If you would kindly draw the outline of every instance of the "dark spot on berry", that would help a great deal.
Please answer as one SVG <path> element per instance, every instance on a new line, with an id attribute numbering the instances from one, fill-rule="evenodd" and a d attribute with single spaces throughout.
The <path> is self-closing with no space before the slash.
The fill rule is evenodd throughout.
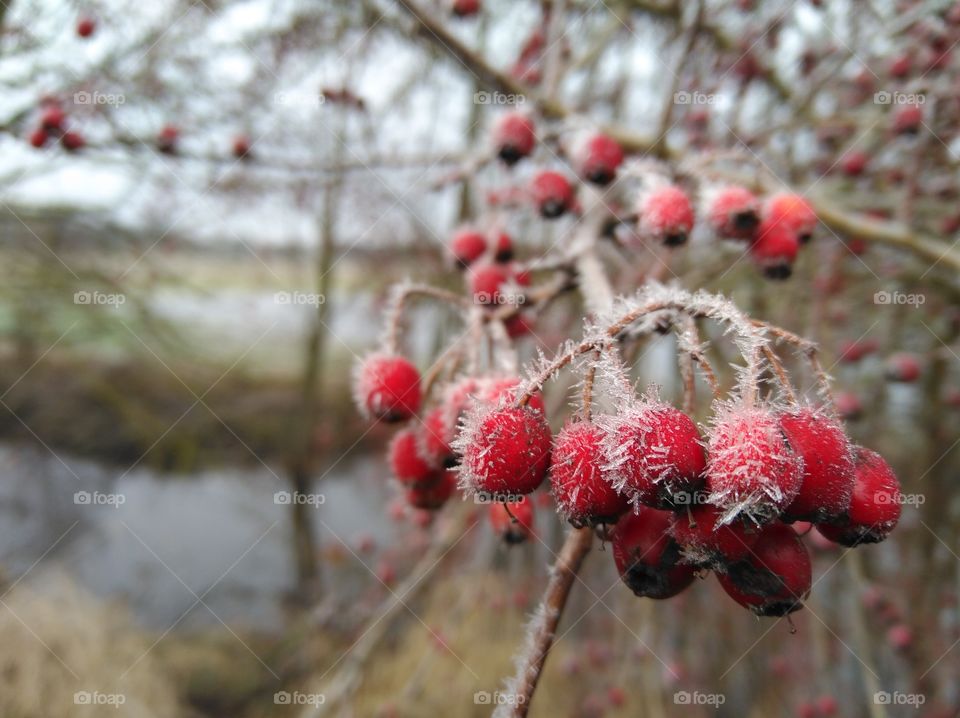
<path id="1" fill-rule="evenodd" d="M 811 241 L 813 237 L 812 233 L 802 233 L 798 235 L 798 241 L 802 244 L 806 244 Z"/>
<path id="2" fill-rule="evenodd" d="M 751 231 L 757 227 L 759 223 L 759 219 L 753 210 L 749 210 L 737 213 L 733 217 L 733 226 L 738 230 L 745 231 Z"/>
<path id="3" fill-rule="evenodd" d="M 498 156 L 506 165 L 511 166 L 515 165 L 524 155 L 518 148 L 510 144 L 505 144 L 499 149 Z"/>
<path id="4" fill-rule="evenodd" d="M 556 218 L 564 214 L 567 208 L 565 203 L 559 200 L 547 200 L 541 204 L 540 211 L 541 216 L 548 219 Z"/>
<path id="5" fill-rule="evenodd" d="M 772 265 L 764 269 L 764 275 L 768 278 L 774 280 L 784 280 L 789 278 L 792 273 L 792 269 L 791 264 L 783 263 L 781 264 Z"/>
<path id="6" fill-rule="evenodd" d="M 615 173 L 604 168 L 596 168 L 586 172 L 586 178 L 592 183 L 602 186 L 608 185 L 614 179 Z"/>
<path id="7" fill-rule="evenodd" d="M 683 245 L 687 240 L 687 234 L 684 232 L 679 232 L 675 233 L 672 233 L 665 236 L 663 242 L 665 246 L 672 247 Z"/>
<path id="8" fill-rule="evenodd" d="M 514 257 L 514 252 L 512 248 L 504 249 L 497 252 L 494 257 L 495 262 L 500 263 L 506 263 L 512 261 Z"/>

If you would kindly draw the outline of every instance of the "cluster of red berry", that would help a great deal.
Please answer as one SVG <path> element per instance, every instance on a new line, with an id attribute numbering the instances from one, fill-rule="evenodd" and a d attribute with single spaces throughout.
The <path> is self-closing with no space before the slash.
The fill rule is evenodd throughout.
<path id="1" fill-rule="evenodd" d="M 532 532 L 533 510 L 528 498 L 548 476 L 558 511 L 577 527 L 609 528 L 615 562 L 625 583 L 639 596 L 668 598 L 687 588 L 699 571 L 714 570 L 727 594 L 759 615 L 778 617 L 799 609 L 811 586 L 811 563 L 807 549 L 791 522 L 811 522 L 825 538 L 847 547 L 884 540 L 898 522 L 902 503 L 898 481 L 886 462 L 875 452 L 852 445 L 841 425 L 826 412 L 798 405 L 783 409 L 742 399 L 722 403 L 704 439 L 691 416 L 653 396 L 621 402 L 615 414 L 579 415 L 553 436 L 538 388 L 509 376 L 464 377 L 447 385 L 417 427 L 401 429 L 390 446 L 390 465 L 410 504 L 419 508 L 438 509 L 457 488 L 492 500 L 491 523 L 508 542 L 521 541 Z M 370 415 L 389 422 L 410 419 L 419 412 L 422 400 L 419 374 L 413 365 L 401 356 L 376 354 L 360 364 L 355 385 L 358 403 Z"/>
<path id="2" fill-rule="evenodd" d="M 49 98 L 42 98 L 37 127 L 29 134 L 29 141 L 32 146 L 39 149 L 45 146 L 51 139 L 58 140 L 63 148 L 72 152 L 82 149 L 86 143 L 85 139 L 79 131 L 67 129 L 68 116 L 57 99 Z"/>

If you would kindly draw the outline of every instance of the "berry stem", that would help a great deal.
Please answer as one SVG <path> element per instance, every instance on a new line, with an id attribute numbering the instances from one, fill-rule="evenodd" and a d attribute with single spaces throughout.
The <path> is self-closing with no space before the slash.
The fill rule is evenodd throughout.
<path id="1" fill-rule="evenodd" d="M 514 699 L 511 706 L 503 705 L 493 714 L 500 718 L 522 718 L 526 716 L 546 659 L 556 635 L 556 630 L 581 565 L 593 544 L 593 530 L 588 527 L 570 530 L 553 566 L 550 579 L 537 615 L 531 623 L 531 630 L 525 649 L 519 658 L 517 671 L 512 681 Z"/>

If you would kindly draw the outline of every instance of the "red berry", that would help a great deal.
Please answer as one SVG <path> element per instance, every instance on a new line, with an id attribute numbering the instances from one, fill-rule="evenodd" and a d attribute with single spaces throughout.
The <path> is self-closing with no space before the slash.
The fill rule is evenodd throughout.
<path id="1" fill-rule="evenodd" d="M 855 480 L 853 448 L 842 427 L 833 419 L 809 409 L 800 409 L 780 416 L 780 426 L 794 452 L 803 459 L 803 481 L 799 492 L 784 513 L 791 520 L 805 520 L 817 523 L 836 521 L 848 510 Z"/>
<path id="2" fill-rule="evenodd" d="M 239 159 L 244 159 L 250 157 L 251 145 L 251 140 L 245 135 L 239 135 L 233 139 L 232 151 L 234 156 Z"/>
<path id="3" fill-rule="evenodd" d="M 900 652 L 905 652 L 913 645 L 913 632 L 906 624 L 900 623 L 891 627 L 887 632 L 887 641 L 894 649 Z"/>
<path id="4" fill-rule="evenodd" d="M 896 526 L 900 518 L 902 497 L 898 480 L 887 462 L 878 454 L 862 447 L 857 447 L 855 461 L 855 483 L 849 508 L 846 517 L 840 525 L 819 525 L 818 530 L 829 539 L 844 546 L 855 546 L 862 543 L 875 543 L 884 540 Z"/>
<path id="5" fill-rule="evenodd" d="M 96 26 L 95 21 L 91 18 L 81 18 L 78 22 L 76 30 L 79 36 L 85 38 L 89 37 L 94 33 Z"/>
<path id="6" fill-rule="evenodd" d="M 897 57 L 891 62 L 890 69 L 890 73 L 892 77 L 899 79 L 905 78 L 911 71 L 912 67 L 912 60 L 909 54 L 904 54 Z"/>
<path id="7" fill-rule="evenodd" d="M 747 189 L 737 186 L 729 186 L 717 190 L 708 205 L 708 222 L 717 235 L 724 238 L 745 239 L 751 239 L 759 223 L 760 204 L 756 196 Z"/>
<path id="8" fill-rule="evenodd" d="M 418 454 L 430 465 L 450 467 L 456 465 L 456 457 L 450 445 L 454 437 L 456 425 L 454 419 L 452 423 L 447 407 L 441 405 L 433 408 L 424 416 L 422 430 L 416 433 Z"/>
<path id="9" fill-rule="evenodd" d="M 385 354 L 374 354 L 366 358 L 358 367 L 354 383 L 354 394 L 358 407 L 366 415 L 389 422 L 398 422 L 409 418 L 419 411 L 421 400 L 420 373 L 408 360 L 400 356 Z"/>
<path id="10" fill-rule="evenodd" d="M 392 441 L 389 448 L 389 464 L 394 475 L 400 483 L 407 487 L 422 487 L 433 483 L 437 478 L 437 470 L 422 458 L 418 450 L 417 432 L 411 428 L 406 428 L 398 432 Z"/>
<path id="11" fill-rule="evenodd" d="M 165 125 L 161 130 L 157 138 L 157 146 L 159 151 L 166 154 L 174 154 L 176 151 L 178 138 L 180 133 L 178 127 L 171 125 Z"/>
<path id="12" fill-rule="evenodd" d="M 500 117 L 493 129 L 493 143 L 498 155 L 503 162 L 509 166 L 516 164 L 519 160 L 530 155 L 534 148 L 536 141 L 534 125 L 530 117 L 520 112 L 513 112 Z"/>
<path id="13" fill-rule="evenodd" d="M 887 361 L 885 373 L 888 380 L 894 382 L 911 383 L 917 380 L 921 373 L 921 368 L 919 360 L 915 355 L 907 353 L 901 353 L 890 356 Z"/>
<path id="14" fill-rule="evenodd" d="M 500 377 L 487 377 L 478 384 L 476 391 L 478 401 L 495 407 L 507 403 L 513 403 L 519 399 L 519 389 L 522 382 L 517 376 L 504 376 Z M 542 413 L 546 412 L 542 394 L 538 391 L 531 396 L 528 402 L 528 406 Z"/>
<path id="15" fill-rule="evenodd" d="M 823 695 L 817 699 L 816 704 L 819 715 L 827 718 L 836 714 L 838 707 L 838 701 L 831 695 Z"/>
<path id="16" fill-rule="evenodd" d="M 639 210 L 639 220 L 641 233 L 668 246 L 678 246 L 686 242 L 694 223 L 694 211 L 687 194 L 677 186 L 665 186 L 649 192 L 643 197 Z"/>
<path id="17" fill-rule="evenodd" d="M 79 132 L 73 131 L 66 131 L 61 138 L 61 143 L 64 148 L 69 151 L 76 151 L 82 149 L 86 143 L 84 138 Z"/>
<path id="18" fill-rule="evenodd" d="M 531 192 L 534 203 L 542 217 L 549 219 L 558 217 L 570 210 L 574 203 L 574 194 L 572 186 L 568 179 L 561 173 L 552 171 L 541 171 L 534 178 L 531 184 Z"/>
<path id="19" fill-rule="evenodd" d="M 42 148 L 46 143 L 49 137 L 45 129 L 41 127 L 34 130 L 29 136 L 29 143 L 35 148 Z"/>
<path id="20" fill-rule="evenodd" d="M 447 470 L 437 473 L 434 481 L 426 484 L 413 486 L 405 492 L 405 497 L 408 504 L 415 508 L 431 511 L 441 508 L 451 496 L 456 486 L 456 478 L 452 471 Z"/>
<path id="21" fill-rule="evenodd" d="M 451 4 L 451 10 L 454 15 L 458 17 L 469 17 L 475 15 L 479 12 L 481 4 L 480 0 L 453 0 Z"/>
<path id="22" fill-rule="evenodd" d="M 870 159 L 866 153 L 858 151 L 850 151 L 843 156 L 840 163 L 840 167 L 845 174 L 850 177 L 857 177 L 863 174 L 866 169 Z"/>
<path id="23" fill-rule="evenodd" d="M 43 129 L 50 131 L 57 131 L 61 130 L 66 119 L 66 114 L 60 106 L 53 104 L 49 104 L 42 112 L 40 118 L 40 124 Z"/>
<path id="24" fill-rule="evenodd" d="M 524 542 L 533 535 L 534 515 L 533 503 L 525 496 L 516 501 L 502 502 L 497 501 L 490 504 L 488 516 L 491 525 L 495 533 L 508 544 L 518 544 Z"/>
<path id="25" fill-rule="evenodd" d="M 764 210 L 765 218 L 769 223 L 786 225 L 793 232 L 801 243 L 806 243 L 811 239 L 818 222 L 817 216 L 813 208 L 802 196 L 791 193 L 781 193 L 772 196 L 767 200 Z"/>
<path id="26" fill-rule="evenodd" d="M 542 483 L 550 463 L 551 431 L 542 412 L 528 406 L 519 407 L 513 406 L 492 409 L 487 406 L 479 406 L 469 413 L 454 446 L 462 455 L 460 470 L 461 486 L 470 490 L 496 496 L 530 494 Z"/>
<path id="27" fill-rule="evenodd" d="M 863 409 L 862 403 L 857 395 L 851 392 L 840 392 L 835 397 L 835 404 L 837 412 L 843 420 L 854 421 L 861 418 Z"/>
<path id="28" fill-rule="evenodd" d="M 510 338 L 515 339 L 531 334 L 535 325 L 534 320 L 530 317 L 524 314 L 516 314 L 506 319 L 504 323 L 507 333 Z"/>
<path id="29" fill-rule="evenodd" d="M 698 429 L 691 418 L 671 405 L 657 401 L 645 401 L 613 417 L 605 417 L 607 466 L 608 478 L 616 489 L 637 503 L 658 508 L 666 508 L 686 501 L 687 496 L 701 484 L 706 461 Z"/>
<path id="30" fill-rule="evenodd" d="M 728 567 L 727 573 L 718 573 L 717 577 L 726 593 L 741 605 L 749 609 L 759 616 L 784 616 L 803 607 L 803 602 L 810 591 L 812 583 L 812 572 L 810 556 L 802 541 L 788 525 L 777 522 L 765 527 L 758 537 L 750 554 L 747 558 Z"/>
<path id="31" fill-rule="evenodd" d="M 731 563 L 744 559 L 750 551 L 758 536 L 757 530 L 741 521 L 735 520 L 727 524 L 720 523 L 722 512 L 718 507 L 702 502 L 691 507 L 689 512 L 678 511 L 674 516 L 671 529 L 672 534 L 682 549 L 685 562 L 697 566 L 707 566 L 722 570 Z"/>
<path id="32" fill-rule="evenodd" d="M 617 170 L 623 161 L 624 155 L 622 148 L 616 140 L 602 133 L 598 133 L 582 139 L 578 144 L 573 154 L 573 161 L 579 175 L 587 181 L 602 186 L 607 186 L 615 178 Z"/>
<path id="33" fill-rule="evenodd" d="M 766 277 L 772 279 L 787 279 L 792 273 L 792 265 L 796 258 L 799 248 L 799 241 L 795 232 L 783 223 L 777 223 L 765 218 L 757 230 L 756 237 L 750 247 L 751 258 L 763 271 Z"/>
<path id="34" fill-rule="evenodd" d="M 590 422 L 569 423 L 554 439 L 550 474 L 553 493 L 559 508 L 573 525 L 579 526 L 616 523 L 619 517 L 629 509 L 629 503 L 623 496 L 616 492 L 604 476 L 605 460 L 603 450 L 604 431 L 598 426 Z"/>
<path id="35" fill-rule="evenodd" d="M 482 233 L 472 229 L 466 228 L 460 230 L 455 233 L 450 243 L 450 250 L 456 263 L 463 268 L 467 267 L 486 253 L 487 245 L 486 239 Z"/>
<path id="36" fill-rule="evenodd" d="M 724 510 L 724 523 L 740 515 L 762 524 L 778 516 L 790 505 L 799 492 L 803 476 L 801 459 L 795 455 L 785 440 L 776 418 L 763 408 L 741 407 L 724 409 L 718 417 L 708 439 L 708 459 L 705 473 L 710 502 Z"/>
<path id="37" fill-rule="evenodd" d="M 513 242 L 509 235 L 503 232 L 497 233 L 495 248 L 494 261 L 500 263 L 510 262 L 514 256 Z"/>
<path id="38" fill-rule="evenodd" d="M 612 534 L 612 553 L 622 580 L 637 596 L 659 599 L 666 599 L 678 594 L 693 582 L 696 570 L 691 566 L 680 563 L 681 555 L 680 548 L 669 532 L 671 513 L 646 507 L 639 507 L 639 514 L 628 513 L 618 522 Z"/>
<path id="39" fill-rule="evenodd" d="M 474 301 L 490 309 L 494 309 L 501 305 L 519 305 L 524 303 L 525 297 L 522 287 L 529 286 L 529 276 L 510 265 L 486 263 L 476 263 L 468 269 L 468 278 Z"/>
<path id="40" fill-rule="evenodd" d="M 918 105 L 899 107 L 893 119 L 893 129 L 896 134 L 917 134 L 923 121 L 923 111 Z"/>

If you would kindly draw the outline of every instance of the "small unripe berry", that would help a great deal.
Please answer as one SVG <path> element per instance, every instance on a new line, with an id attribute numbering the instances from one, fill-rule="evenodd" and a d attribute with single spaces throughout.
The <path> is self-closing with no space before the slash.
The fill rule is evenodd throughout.
<path id="1" fill-rule="evenodd" d="M 92 18 L 86 17 L 78 21 L 76 30 L 78 35 L 83 38 L 88 38 L 93 34 L 96 28 L 96 23 Z"/>
<path id="2" fill-rule="evenodd" d="M 615 178 L 617 170 L 624 159 L 624 153 L 618 142 L 605 134 L 599 133 L 580 139 L 573 153 L 573 163 L 582 178 L 592 183 L 602 186 L 608 185 Z"/>
<path id="3" fill-rule="evenodd" d="M 639 209 L 640 232 L 667 246 L 677 246 L 685 243 L 693 227 L 694 221 L 694 211 L 687 194 L 677 186 L 664 186 L 644 194 Z"/>
<path id="4" fill-rule="evenodd" d="M 405 492 L 405 498 L 408 504 L 414 508 L 432 511 L 441 508 L 452 495 L 456 487 L 456 478 L 451 470 L 438 472 L 434 481 L 426 484 L 413 486 Z"/>
<path id="5" fill-rule="evenodd" d="M 899 353 L 889 357 L 886 363 L 885 374 L 888 380 L 894 382 L 911 383 L 917 380 L 921 373 L 920 363 L 918 359 L 915 355 L 907 353 Z"/>
<path id="6" fill-rule="evenodd" d="M 574 203 L 574 194 L 572 186 L 568 179 L 561 173 L 552 171 L 541 171 L 534 178 L 531 184 L 531 192 L 533 201 L 538 211 L 542 217 L 549 219 L 558 217 L 570 210 Z"/>
<path id="7" fill-rule="evenodd" d="M 487 244 L 485 236 L 479 231 L 467 228 L 456 231 L 450 243 L 450 250 L 457 265 L 462 268 L 466 268 L 481 257 L 486 252 Z"/>
<path id="8" fill-rule="evenodd" d="M 657 401 L 645 401 L 612 417 L 604 417 L 603 422 L 606 430 L 605 449 L 607 460 L 607 477 L 616 489 L 635 502 L 657 508 L 669 508 L 678 498 L 680 503 L 701 484 L 706 461 L 698 430 L 691 418 L 671 405 Z"/>
<path id="9" fill-rule="evenodd" d="M 430 484 L 437 480 L 437 473 L 434 467 L 422 458 L 418 450 L 417 432 L 411 428 L 406 428 L 397 433 L 391 442 L 388 455 L 390 468 L 397 480 L 406 487 L 422 487 Z"/>
<path id="10" fill-rule="evenodd" d="M 535 147 L 536 139 L 534 125 L 530 117 L 520 112 L 511 112 L 500 117 L 493 129 L 493 143 L 496 151 L 501 160 L 509 166 L 516 164 L 519 160 L 530 155 Z"/>
<path id="11" fill-rule="evenodd" d="M 686 512 L 680 511 L 673 516 L 671 528 L 672 535 L 683 550 L 684 562 L 692 565 L 710 567 L 722 571 L 731 563 L 744 559 L 750 551 L 758 536 L 757 529 L 739 520 L 735 520 L 727 524 L 719 523 L 723 512 L 717 507 L 700 501 Z"/>
<path id="12" fill-rule="evenodd" d="M 750 255 L 754 262 L 760 267 L 767 278 L 774 279 L 787 279 L 792 273 L 792 267 L 799 249 L 799 241 L 795 232 L 784 224 L 764 220 L 757 229 L 756 236 L 750 247 Z"/>
<path id="13" fill-rule="evenodd" d="M 66 131 L 61 138 L 61 145 L 68 151 L 76 151 L 82 149 L 86 143 L 84 137 L 79 132 L 73 131 Z"/>
<path id="14" fill-rule="evenodd" d="M 751 239 L 759 223 L 760 203 L 756 196 L 747 189 L 737 186 L 730 186 L 717 190 L 708 204 L 708 222 L 717 235 L 724 238 L 745 239 Z"/>
<path id="15" fill-rule="evenodd" d="M 818 222 L 816 213 L 810 204 L 800 195 L 785 192 L 771 196 L 767 201 L 764 210 L 765 218 L 769 223 L 786 225 L 793 232 L 801 243 L 806 243 L 811 239 Z"/>
<path id="16" fill-rule="evenodd" d="M 637 596 L 661 599 L 673 597 L 689 586 L 695 578 L 695 569 L 691 566 L 680 563 L 681 557 L 680 547 L 670 534 L 671 513 L 641 506 L 638 514 L 628 513 L 619 521 L 612 534 L 612 553 L 622 580 Z"/>
<path id="17" fill-rule="evenodd" d="M 804 408 L 780 416 L 780 426 L 794 452 L 803 459 L 803 480 L 799 492 L 784 513 L 789 520 L 805 520 L 817 523 L 836 521 L 848 510 L 855 479 L 854 454 L 852 445 L 842 427 L 830 417 Z"/>
<path id="18" fill-rule="evenodd" d="M 800 490 L 803 474 L 802 460 L 795 454 L 785 440 L 775 417 L 766 409 L 750 407 L 726 408 L 719 415 L 708 438 L 708 459 L 705 473 L 710 502 L 725 510 L 724 522 L 739 516 L 763 523 L 777 517 L 789 506 Z"/>
<path id="19" fill-rule="evenodd" d="M 898 107 L 893 119 L 893 131 L 898 134 L 917 134 L 923 121 L 923 110 L 917 105 Z"/>
<path id="20" fill-rule="evenodd" d="M 420 373 L 407 359 L 396 355 L 384 354 L 374 354 L 369 356 L 359 364 L 355 375 L 354 388 L 354 396 L 359 409 L 366 415 L 389 422 L 398 422 L 409 418 L 419 411 L 421 400 Z"/>
<path id="21" fill-rule="evenodd" d="M 47 142 L 49 137 L 47 131 L 41 127 L 32 131 L 29 137 L 30 144 L 35 148 L 42 148 Z"/>
<path id="22" fill-rule="evenodd" d="M 525 542 L 533 534 L 534 518 L 533 502 L 527 497 L 522 497 L 518 500 L 506 502 L 495 501 L 490 504 L 488 515 L 490 523 L 495 533 L 508 544 L 517 544 Z"/>
<path id="23" fill-rule="evenodd" d="M 614 489 L 604 476 L 605 459 L 603 450 L 604 430 L 592 422 L 583 421 L 569 424 L 555 437 L 550 472 L 551 483 L 554 496 L 561 511 L 573 525 L 580 526 L 615 523 L 629 508 L 629 502 Z"/>
<path id="24" fill-rule="evenodd" d="M 528 406 L 498 408 L 492 409 L 486 406 L 478 406 L 468 414 L 453 448 L 463 455 L 460 466 L 460 484 L 465 489 L 497 496 L 529 494 L 539 487 L 545 476 L 550 463 L 551 431 L 542 412 Z"/>
<path id="25" fill-rule="evenodd" d="M 728 567 L 727 573 L 718 573 L 717 577 L 726 593 L 741 605 L 749 609 L 759 616 L 781 617 L 800 609 L 811 588 L 812 582 L 812 570 L 810 556 L 802 541 L 788 525 L 777 522 L 768 526 L 762 531 L 747 558 Z"/>
<path id="26" fill-rule="evenodd" d="M 855 546 L 862 543 L 875 543 L 884 540 L 895 527 L 899 520 L 902 500 L 899 482 L 889 465 L 879 454 L 858 446 L 855 461 L 855 482 L 850 504 L 846 517 L 841 525 L 819 525 L 818 530 L 829 539 L 844 546 Z"/>

